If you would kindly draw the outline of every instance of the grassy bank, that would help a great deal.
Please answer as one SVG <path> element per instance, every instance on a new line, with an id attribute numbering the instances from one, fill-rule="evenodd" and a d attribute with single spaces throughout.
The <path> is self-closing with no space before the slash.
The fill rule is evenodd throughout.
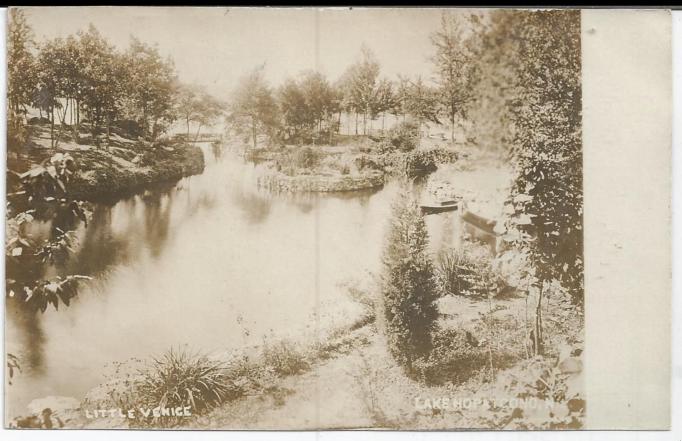
<path id="1" fill-rule="evenodd" d="M 460 428 L 533 429 L 576 429 L 582 427 L 586 405 L 582 394 L 582 318 L 571 313 L 573 307 L 567 297 L 557 290 L 546 310 L 548 352 L 542 356 L 532 356 L 523 322 L 532 304 L 521 291 L 494 296 L 447 294 L 438 300 L 438 331 L 434 336 L 434 349 L 415 375 L 409 375 L 390 353 L 385 325 L 380 311 L 378 292 L 363 289 L 350 292 L 351 297 L 366 307 L 365 313 L 350 326 L 330 331 L 314 341 L 266 340 L 260 345 L 206 357 L 181 351 L 169 352 L 154 360 L 136 360 L 118 365 L 109 380 L 89 393 L 67 423 L 70 428 L 110 428 L 265 429 L 378 428 L 412 430 L 431 430 Z M 164 406 L 192 406 L 192 416 L 179 418 L 87 419 L 83 417 L 85 410 L 121 408 L 150 408 Z"/>
<path id="2" fill-rule="evenodd" d="M 111 134 L 108 142 L 102 139 L 97 147 L 89 134 L 82 133 L 77 143 L 69 130 L 64 130 L 56 147 L 51 146 L 48 126 L 35 124 L 30 127 L 30 133 L 25 144 L 11 148 L 8 157 L 8 170 L 20 174 L 47 162 L 56 153 L 70 154 L 77 166 L 77 171 L 70 182 L 69 191 L 73 198 L 92 201 L 119 197 L 134 193 L 152 184 L 176 181 L 183 177 L 201 173 L 204 168 L 203 154 L 198 147 L 171 139 L 166 139 L 155 142 L 128 139 L 116 133 Z M 9 179 L 9 192 L 15 191 L 20 185 L 17 179 Z"/>
<path id="3" fill-rule="evenodd" d="M 161 428 L 199 426 L 228 407 L 242 408 L 253 399 L 274 399 L 279 402 L 283 400 L 286 393 L 282 386 L 284 382 L 307 375 L 330 360 L 345 356 L 367 344 L 374 333 L 373 317 L 364 314 L 349 326 L 332 330 L 314 341 L 266 340 L 261 344 L 225 353 L 213 354 L 209 356 L 192 353 L 182 349 L 173 349 L 158 357 L 148 360 L 132 359 L 122 363 L 112 363 L 113 370 L 108 376 L 107 381 L 88 392 L 79 407 L 61 411 L 61 415 L 67 428 Z M 144 418 L 139 413 L 139 409 L 152 409 L 158 406 L 164 407 L 187 406 L 192 407 L 192 416 L 188 418 L 159 417 Z M 135 419 L 117 418 L 88 418 L 86 411 L 92 413 L 98 409 L 135 409 L 138 413 Z"/>
<path id="4" fill-rule="evenodd" d="M 463 360 L 455 337 L 441 346 L 437 369 L 440 379 L 408 376 L 391 355 L 380 323 L 373 323 L 347 333 L 328 345 L 322 356 L 303 357 L 305 368 L 274 376 L 260 388 L 233 400 L 229 400 L 201 415 L 182 421 L 182 427 L 192 429 L 310 429 L 376 428 L 411 430 L 476 429 L 536 429 L 581 428 L 584 417 L 584 402 L 580 394 L 582 387 L 580 343 L 568 345 L 563 353 L 549 354 L 543 358 L 523 355 L 524 340 L 507 333 L 524 302 L 517 299 L 494 300 L 494 313 L 488 318 L 488 301 L 473 301 L 467 304 L 469 315 L 455 320 L 451 317 L 442 319 L 443 335 L 456 337 L 455 324 L 464 323 L 480 341 L 480 347 L 470 348 L 469 355 L 475 352 L 481 356 Z M 553 308 L 551 316 L 558 319 L 563 311 Z M 493 355 L 493 366 L 489 365 L 489 349 Z M 551 337 L 561 337 L 559 331 Z"/>
<path id="5" fill-rule="evenodd" d="M 526 338 L 517 331 L 516 318 L 524 313 L 525 303 L 522 297 L 498 299 L 492 301 L 465 299 L 449 296 L 438 307 L 442 312 L 456 304 L 457 314 L 444 314 L 440 321 L 442 329 L 437 356 L 431 359 L 433 369 L 417 377 L 409 376 L 390 354 L 380 321 L 345 334 L 336 349 L 324 352 L 326 356 L 306 358 L 305 368 L 289 374 L 276 376 L 265 388 L 226 402 L 202 415 L 183 421 L 183 427 L 191 429 L 310 429 L 376 428 L 410 430 L 476 429 L 520 429 L 525 430 L 576 429 L 582 427 L 586 406 L 582 394 L 582 342 L 579 337 L 580 323 L 566 323 L 564 305 L 557 302 L 548 309 L 547 318 L 563 325 L 549 333 L 559 351 L 533 357 L 525 353 Z M 476 342 L 468 342 L 462 329 L 470 329 Z M 468 345 L 464 359 L 462 349 Z"/>

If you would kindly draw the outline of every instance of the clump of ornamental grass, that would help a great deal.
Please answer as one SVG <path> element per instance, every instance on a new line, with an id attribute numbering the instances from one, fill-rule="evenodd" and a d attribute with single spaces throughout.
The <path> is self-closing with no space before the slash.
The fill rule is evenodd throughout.
<path id="1" fill-rule="evenodd" d="M 263 350 L 263 358 L 264 364 L 272 369 L 275 374 L 281 377 L 298 374 L 303 372 L 309 369 L 310 365 L 305 353 L 292 343 L 285 340 L 282 340 L 272 343 L 266 341 Z"/>
<path id="2" fill-rule="evenodd" d="M 195 354 L 182 350 L 175 350 L 171 349 L 162 356 L 154 359 L 150 367 L 143 371 L 138 390 L 139 396 L 144 405 L 150 409 L 158 407 L 163 408 L 190 407 L 193 414 L 199 414 L 221 403 L 231 394 L 232 386 L 223 363 L 209 358 L 203 355 Z M 163 416 L 159 422 L 162 426 L 172 426 L 179 422 L 178 417 L 168 416 Z"/>
<path id="3" fill-rule="evenodd" d="M 436 267 L 436 278 L 438 286 L 442 295 L 456 295 L 480 298 L 484 299 L 496 292 L 500 284 L 498 275 L 493 269 L 490 258 L 483 252 L 475 252 L 476 248 L 464 244 L 459 248 L 454 248 L 442 251 L 438 256 Z"/>

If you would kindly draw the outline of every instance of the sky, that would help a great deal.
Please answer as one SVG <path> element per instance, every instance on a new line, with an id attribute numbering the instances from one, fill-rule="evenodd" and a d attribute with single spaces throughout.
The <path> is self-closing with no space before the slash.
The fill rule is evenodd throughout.
<path id="1" fill-rule="evenodd" d="M 91 22 L 111 42 L 120 48 L 127 48 L 132 34 L 147 43 L 157 44 L 160 52 L 173 58 L 181 81 L 204 85 L 218 98 L 227 96 L 238 78 L 264 62 L 266 78 L 275 86 L 307 69 L 314 69 L 326 74 L 334 82 L 349 65 L 359 58 L 361 46 L 365 44 L 373 51 L 382 67 L 381 75 L 395 80 L 398 73 L 410 76 L 422 75 L 424 79 L 432 78 L 432 67 L 428 59 L 434 52 L 428 36 L 439 27 L 441 9 L 326 8 L 322 9 L 302 8 L 153 8 L 131 7 L 52 7 L 48 8 L 26 8 L 26 14 L 39 43 L 46 38 L 65 37 L 87 27 Z"/>

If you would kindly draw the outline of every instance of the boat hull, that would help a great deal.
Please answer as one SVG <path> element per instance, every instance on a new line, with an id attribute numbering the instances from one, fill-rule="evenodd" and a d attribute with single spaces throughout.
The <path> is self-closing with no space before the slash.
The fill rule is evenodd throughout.
<path id="1" fill-rule="evenodd" d="M 421 205 L 420 207 L 423 214 L 427 215 L 432 214 L 436 214 L 444 212 L 453 211 L 457 210 L 458 207 L 456 203 L 455 205 L 439 206 L 433 206 Z"/>

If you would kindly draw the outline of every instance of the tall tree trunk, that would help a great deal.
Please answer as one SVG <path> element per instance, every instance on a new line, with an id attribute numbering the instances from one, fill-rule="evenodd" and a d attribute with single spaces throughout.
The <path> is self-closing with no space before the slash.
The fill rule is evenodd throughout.
<path id="1" fill-rule="evenodd" d="M 50 116 L 50 132 L 51 148 L 55 148 L 54 137 L 54 106 L 51 106 L 49 110 Z"/>
<path id="2" fill-rule="evenodd" d="M 418 122 L 418 130 L 417 147 L 418 149 L 421 145 L 422 135 L 422 127 L 423 123 L 421 119 L 419 119 Z"/>
<path id="3" fill-rule="evenodd" d="M 257 147 L 257 141 L 256 124 L 255 120 L 252 116 L 252 131 L 253 147 L 254 151 Z"/>
<path id="4" fill-rule="evenodd" d="M 355 113 L 355 134 L 357 137 L 358 133 L 358 120 L 359 116 L 357 110 Z"/>
<path id="5" fill-rule="evenodd" d="M 58 147 L 63 129 L 65 125 L 66 116 L 68 111 L 69 111 L 69 101 L 67 98 L 65 107 L 63 110 L 60 115 L 60 125 L 56 140 L 54 146 L 55 148 Z"/>
<path id="6" fill-rule="evenodd" d="M 198 127 L 195 137 L 194 142 L 196 143 L 198 141 L 200 132 L 202 126 L 199 122 Z"/>
<path id="7" fill-rule="evenodd" d="M 149 134 L 148 130 L 147 117 L 147 111 L 146 106 L 143 106 L 142 119 L 142 129 L 143 137 L 148 140 Z"/>
<path id="8" fill-rule="evenodd" d="M 74 105 L 72 110 L 73 112 L 73 134 L 75 144 L 80 142 L 79 133 L 79 110 L 80 104 L 78 99 L 74 99 Z"/>
<path id="9" fill-rule="evenodd" d="M 110 135 L 111 119 L 112 119 L 110 114 L 108 114 L 107 117 L 106 137 L 106 142 L 107 150 L 109 150 L 110 142 Z"/>
<path id="10" fill-rule="evenodd" d="M 99 143 L 98 135 L 99 119 L 99 109 L 96 109 L 93 116 L 93 114 L 91 114 L 92 120 L 90 121 L 91 129 L 91 135 L 93 140 L 93 144 L 98 147 L 100 146 Z"/>
<path id="11" fill-rule="evenodd" d="M 543 355 L 543 337 L 542 314 L 542 302 L 544 287 L 544 279 L 540 283 L 538 298 L 536 306 L 536 311 L 534 331 L 534 337 L 535 355 Z"/>
<path id="12" fill-rule="evenodd" d="M 72 105 L 70 111 L 69 116 L 69 120 L 71 127 L 72 135 L 75 141 L 76 137 L 73 129 L 75 126 L 75 101 L 72 97 L 70 100 Z"/>
<path id="13" fill-rule="evenodd" d="M 451 116 L 451 140 L 454 144 L 455 138 L 455 116 L 454 111 Z"/>
<path id="14" fill-rule="evenodd" d="M 315 121 L 313 121 L 312 130 L 312 145 L 314 146 L 316 145 L 316 141 L 317 135 L 315 131 L 316 131 L 317 127 L 317 122 Z"/>
<path id="15" fill-rule="evenodd" d="M 321 130 L 322 132 L 322 118 L 321 116 L 317 123 L 317 134 L 316 138 L 321 140 L 321 144 L 323 142 L 322 138 L 321 134 L 322 136 Z"/>
<path id="16" fill-rule="evenodd" d="M 330 114 L 328 118 L 329 145 L 332 145 L 333 143 L 333 132 L 332 128 L 333 124 L 334 116 L 333 114 Z"/>

